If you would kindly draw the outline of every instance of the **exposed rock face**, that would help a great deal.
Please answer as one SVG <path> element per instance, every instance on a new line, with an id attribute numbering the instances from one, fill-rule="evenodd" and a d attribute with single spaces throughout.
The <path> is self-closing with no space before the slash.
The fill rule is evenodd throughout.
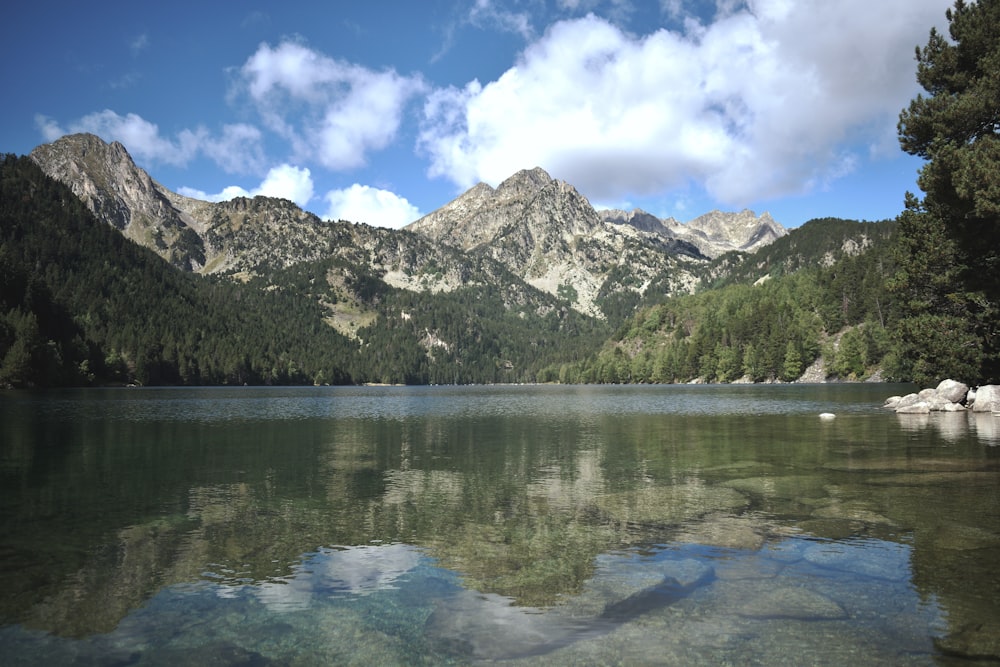
<path id="1" fill-rule="evenodd" d="M 691 245 L 702 255 L 713 258 L 732 250 L 752 252 L 787 234 L 787 230 L 778 223 L 766 212 L 758 217 L 753 211 L 745 210 L 735 214 L 714 210 L 686 223 L 681 223 L 672 218 L 661 219 L 639 209 L 628 212 L 617 210 L 601 211 L 603 219 L 614 224 L 630 225 L 638 229 Z"/>
<path id="2" fill-rule="evenodd" d="M 482 182 L 448 204 L 411 224 L 408 230 L 468 252 L 490 257 L 504 264 L 516 275 L 543 291 L 564 296 L 572 291 L 574 307 L 586 313 L 599 315 L 599 296 L 622 290 L 643 292 L 656 275 L 666 272 L 676 275 L 675 289 L 685 292 L 693 280 L 682 263 L 706 259 L 695 247 L 660 230 L 651 221 L 648 227 L 617 224 L 602 217 L 579 192 L 569 184 L 552 178 L 541 168 L 516 173 L 494 189 Z M 627 271 L 628 277 L 624 282 L 621 274 Z"/>
<path id="3" fill-rule="evenodd" d="M 109 144 L 89 133 L 65 136 L 54 143 L 37 146 L 29 156 L 51 177 L 68 185 L 96 216 L 120 230 L 124 235 L 142 245 L 152 248 L 174 265 L 189 270 L 198 270 L 205 264 L 205 248 L 199 236 L 191 227 L 191 220 L 173 205 L 166 196 L 166 190 L 150 178 L 146 172 L 137 167 L 123 145 L 117 142 Z"/>
<path id="4" fill-rule="evenodd" d="M 624 295 L 643 295 L 650 289 L 669 294 L 690 291 L 698 282 L 698 267 L 721 249 L 753 249 L 785 232 L 766 215 L 710 213 L 684 225 L 639 211 L 598 213 L 575 188 L 537 168 L 518 172 L 495 188 L 482 183 L 402 231 L 374 228 L 367 225 L 325 221 L 285 200 L 263 197 L 239 198 L 219 203 L 199 201 L 171 192 L 138 167 L 120 143 L 107 143 L 92 134 L 69 135 L 33 150 L 30 157 L 50 176 L 66 184 L 102 219 L 136 242 L 151 249 L 177 267 L 194 272 L 223 274 L 245 279 L 298 263 L 334 257 L 368 268 L 391 285 L 419 291 L 440 291 L 479 281 L 500 280 L 506 287 L 523 281 L 542 291 L 568 300 L 577 311 L 603 317 L 602 304 Z M 527 298 L 517 286 L 518 298 Z"/>
<path id="5" fill-rule="evenodd" d="M 502 288 L 505 301 L 518 308 L 532 303 L 541 309 L 552 309 L 551 300 L 538 300 L 538 294 L 489 257 L 470 257 L 449 246 L 439 245 L 412 233 L 347 222 L 326 222 L 286 200 L 266 197 L 240 198 L 218 203 L 200 201 L 174 193 L 152 179 L 135 164 L 122 144 L 108 144 L 92 134 L 69 135 L 32 150 L 31 157 L 49 176 L 66 183 L 99 219 L 118 229 L 130 239 L 153 250 L 179 268 L 200 273 L 221 274 L 243 280 L 300 263 L 331 258 L 342 259 L 341 265 L 327 276 L 328 283 L 342 293 L 340 303 L 331 305 L 329 323 L 349 335 L 367 318 L 347 286 L 359 271 L 367 271 L 393 286 L 416 291 L 447 292 L 463 285 L 491 284 Z M 341 320 L 354 323 L 350 330 L 340 326 Z"/>

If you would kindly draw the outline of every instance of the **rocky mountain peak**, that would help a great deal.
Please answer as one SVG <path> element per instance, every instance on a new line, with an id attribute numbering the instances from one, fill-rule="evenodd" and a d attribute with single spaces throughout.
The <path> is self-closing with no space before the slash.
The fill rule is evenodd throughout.
<path id="1" fill-rule="evenodd" d="M 454 289 L 468 272 L 455 262 L 497 267 L 540 290 L 567 300 L 577 311 L 602 317 L 606 302 L 616 309 L 650 289 L 668 293 L 690 290 L 696 281 L 693 265 L 731 249 L 750 250 L 786 233 L 767 213 L 758 218 L 751 210 L 732 215 L 716 211 L 684 224 L 639 210 L 598 212 L 571 184 L 553 178 L 541 167 L 517 172 L 495 187 L 480 183 L 445 205 L 408 226 L 408 234 L 345 223 L 326 223 L 287 200 L 258 197 L 211 203 L 188 198 L 166 189 L 137 167 L 123 144 L 105 142 L 93 135 L 70 135 L 35 149 L 30 156 L 50 176 L 65 183 L 102 219 L 180 268 L 201 273 L 221 273 L 245 279 L 300 262 L 318 260 L 335 255 L 356 265 L 367 265 L 394 285 L 417 289 L 435 289 L 418 259 L 434 254 L 456 258 L 445 282 L 433 280 L 438 289 Z M 418 245 L 425 249 L 411 252 Z"/>
<path id="2" fill-rule="evenodd" d="M 631 226 L 640 230 L 657 234 L 666 238 L 684 241 L 696 247 L 702 255 L 713 258 L 732 250 L 751 252 L 785 235 L 787 231 L 766 212 L 758 217 L 755 212 L 747 209 L 739 212 L 726 212 L 714 210 L 685 223 L 680 223 L 672 218 L 661 219 L 639 209 L 628 212 L 620 210 L 607 210 L 600 212 L 605 221 L 615 224 Z"/>
<path id="3" fill-rule="evenodd" d="M 47 175 L 68 185 L 96 216 L 122 231 L 125 236 L 140 244 L 152 248 L 174 265 L 189 270 L 198 270 L 205 262 L 205 248 L 198 236 L 189 226 L 186 216 L 171 203 L 162 187 L 150 178 L 148 174 L 137 166 L 124 146 L 118 142 L 107 143 L 94 134 L 72 134 L 35 148 L 29 155 Z"/>
<path id="4" fill-rule="evenodd" d="M 619 209 L 607 209 L 600 212 L 603 219 L 614 224 L 627 225 L 646 232 L 674 237 L 673 230 L 679 223 L 672 218 L 661 219 L 641 209 L 634 209 L 630 212 Z"/>
<path id="5" fill-rule="evenodd" d="M 522 197 L 536 193 L 552 183 L 553 179 L 546 171 L 539 167 L 533 169 L 521 170 L 504 180 L 496 189 L 497 196 L 503 198 Z"/>

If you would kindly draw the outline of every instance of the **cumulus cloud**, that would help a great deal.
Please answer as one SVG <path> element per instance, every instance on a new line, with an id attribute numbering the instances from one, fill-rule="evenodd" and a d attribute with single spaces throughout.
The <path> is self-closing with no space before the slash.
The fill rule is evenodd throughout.
<path id="1" fill-rule="evenodd" d="M 266 163 L 266 157 L 263 150 L 263 139 L 261 131 L 255 126 L 243 123 L 225 125 L 220 136 L 209 136 L 205 133 L 199 146 L 200 150 L 228 173 L 260 173 Z"/>
<path id="2" fill-rule="evenodd" d="M 261 170 L 264 160 L 261 144 L 262 138 L 259 130 L 247 124 L 225 125 L 218 137 L 203 128 L 181 130 L 173 140 L 163 136 L 157 124 L 151 122 L 134 113 L 121 115 L 109 109 L 84 116 L 64 127 L 52 118 L 42 115 L 35 116 L 36 125 L 46 141 L 53 141 L 66 134 L 86 132 L 97 135 L 108 141 L 120 141 L 139 162 L 161 163 L 181 167 L 185 166 L 200 154 L 204 154 L 229 173 L 248 173 Z"/>
<path id="3" fill-rule="evenodd" d="M 948 0 L 887 0 L 883 2 L 792 3 L 787 0 L 751 0 L 747 3 L 717 2 L 715 18 L 707 25 L 689 16 L 683 32 L 663 30 L 644 36 L 630 35 L 604 19 L 592 15 L 551 25 L 546 34 L 523 51 L 516 64 L 495 81 L 436 90 L 426 100 L 418 146 L 430 159 L 429 173 L 467 188 L 480 180 L 495 184 L 519 169 L 538 165 L 581 188 L 589 196 L 608 200 L 661 193 L 694 183 L 725 204 L 736 205 L 810 190 L 841 176 L 875 147 L 894 144 L 896 115 L 916 91 L 912 48 L 926 40 L 929 25 L 941 24 Z M 667 13 L 683 11 L 680 4 L 667 0 L 660 6 Z"/>
<path id="4" fill-rule="evenodd" d="M 392 70 L 376 71 L 354 64 L 334 59 L 296 42 L 284 42 L 275 47 L 263 43 L 240 69 L 238 84 L 254 103 L 269 128 L 291 142 L 297 159 L 301 161 L 312 160 L 330 169 L 343 170 L 365 165 L 368 152 L 385 148 L 397 135 L 406 103 L 426 87 L 420 77 L 405 77 Z"/>
<path id="5" fill-rule="evenodd" d="M 253 197 L 259 195 L 287 199 L 304 208 L 312 198 L 314 187 L 310 170 L 286 164 L 282 164 L 270 169 L 267 175 L 258 187 L 248 191 L 240 186 L 228 186 L 218 193 L 212 194 L 189 187 L 180 187 L 178 192 L 187 197 L 214 202 L 225 201 L 238 197 Z"/>
<path id="6" fill-rule="evenodd" d="M 328 192 L 325 198 L 328 204 L 327 212 L 323 217 L 328 220 L 345 220 L 355 222 L 362 222 L 381 227 L 400 228 L 422 217 L 419 209 L 404 198 L 390 191 L 359 184 L 355 184 L 348 188 Z"/>
<path id="7" fill-rule="evenodd" d="M 174 141 L 161 136 L 158 126 L 133 113 L 122 116 L 108 108 L 85 116 L 63 128 L 54 120 L 43 115 L 36 116 L 36 124 L 47 141 L 52 141 L 68 133 L 88 132 L 99 136 L 108 141 L 118 141 L 125 145 L 132 156 L 142 160 L 154 161 L 182 167 L 197 154 L 199 142 L 203 139 L 202 133 L 185 130 L 178 134 Z"/>

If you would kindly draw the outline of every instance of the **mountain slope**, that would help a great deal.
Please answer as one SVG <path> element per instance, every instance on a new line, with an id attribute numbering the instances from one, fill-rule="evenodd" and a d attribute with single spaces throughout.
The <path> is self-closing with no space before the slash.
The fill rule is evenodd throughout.
<path id="1" fill-rule="evenodd" d="M 728 213 L 715 210 L 698 217 L 686 223 L 680 223 L 672 218 L 660 219 L 638 208 L 630 212 L 614 209 L 599 212 L 605 221 L 620 225 L 627 225 L 674 240 L 688 243 L 704 256 L 714 258 L 734 250 L 752 252 L 771 243 L 787 234 L 787 230 L 778 223 L 766 212 L 759 217 L 752 211 L 746 210 L 736 213 Z"/>
<path id="2" fill-rule="evenodd" d="M 37 385 L 112 381 L 148 384 L 234 384 L 340 382 L 534 382 L 538 369 L 563 357 L 582 358 L 608 335 L 606 327 L 569 309 L 565 303 L 522 282 L 489 257 L 469 258 L 458 250 L 409 233 L 346 223 L 323 223 L 322 259 L 270 263 L 251 243 L 244 252 L 229 239 L 229 246 L 250 270 L 225 276 L 203 276 L 179 270 L 93 215 L 68 187 L 47 177 L 32 160 L 10 156 L 4 164 L 0 208 L 0 384 Z M 290 211 L 287 220 L 272 212 L 275 200 L 260 198 L 211 209 L 222 214 L 257 206 L 274 218 L 273 226 L 289 225 L 284 242 L 291 248 L 304 237 L 295 230 L 296 209 L 286 202 L 276 202 Z M 258 220 L 249 214 L 243 226 L 255 228 Z"/>
<path id="3" fill-rule="evenodd" d="M 96 216 L 181 269 L 248 280 L 301 263 L 337 257 L 374 273 L 388 285 L 415 291 L 449 291 L 465 285 L 520 281 L 567 302 L 580 313 L 617 320 L 644 298 L 660 299 L 672 294 L 689 292 L 699 281 L 706 259 L 723 248 L 756 248 L 784 231 L 765 214 L 758 219 L 752 213 L 707 215 L 683 225 L 635 213 L 624 216 L 598 213 L 570 184 L 553 179 L 540 168 L 516 173 L 495 189 L 482 183 L 409 227 L 407 231 L 391 231 L 345 222 L 326 222 L 285 200 L 263 197 L 239 198 L 219 203 L 202 202 L 169 191 L 136 166 L 121 143 L 108 144 L 92 134 L 70 135 L 32 150 L 31 157 L 48 174 L 69 186 Z M 330 275 L 333 283 L 343 283 L 343 276 Z M 355 327 L 340 328 L 353 336 Z M 343 322 L 335 313 L 330 322 Z"/>
<path id="4" fill-rule="evenodd" d="M 170 202 L 163 188 L 137 167 L 123 145 L 117 142 L 108 144 L 94 135 L 79 134 L 64 137 L 55 142 L 36 147 L 29 155 L 48 175 L 67 185 L 95 215 L 123 233 L 128 238 L 142 245 L 152 248 L 174 266 L 196 271 L 205 264 L 205 246 L 192 226 L 192 220 Z"/>
<path id="5" fill-rule="evenodd" d="M 811 221 L 753 253 L 729 252 L 713 262 L 708 277 L 713 281 L 692 295 L 683 295 L 639 309 L 597 355 L 582 362 L 549 369 L 548 374 L 576 382 L 722 382 L 821 381 L 829 377 L 852 380 L 894 375 L 898 369 L 891 331 L 898 318 L 898 302 L 885 286 L 895 272 L 890 249 L 895 240 L 895 222 L 863 223 L 848 220 L 826 219 Z"/>
<path id="6" fill-rule="evenodd" d="M 530 284 L 548 293 L 568 298 L 579 311 L 601 316 L 603 301 L 608 295 L 627 293 L 641 295 L 655 278 L 668 274 L 675 277 L 673 289 L 685 292 L 694 281 L 693 266 L 706 259 L 694 247 L 659 234 L 634 227 L 607 222 L 575 188 L 565 182 L 553 179 L 541 168 L 517 172 L 494 189 L 481 183 L 449 203 L 408 226 L 408 230 L 441 243 L 447 243 L 472 254 L 494 258 Z M 628 275 L 623 281 L 621 269 L 626 267 Z"/>
<path id="7" fill-rule="evenodd" d="M 0 322 L 0 359 L 5 360 L 18 346 L 27 347 L 34 358 L 24 372 L 0 378 L 4 384 L 52 385 L 99 381 L 138 382 L 144 384 L 305 383 L 320 377 L 329 383 L 350 381 L 356 348 L 346 338 L 322 324 L 323 308 L 305 294 L 278 290 L 261 290 L 230 281 L 211 280 L 182 272 L 95 218 L 66 186 L 47 177 L 30 159 L 6 156 L 0 172 L 0 267 L 0 312 L 42 323 L 34 331 L 24 326 L 6 327 Z M 18 290 L 25 277 L 32 289 Z"/>

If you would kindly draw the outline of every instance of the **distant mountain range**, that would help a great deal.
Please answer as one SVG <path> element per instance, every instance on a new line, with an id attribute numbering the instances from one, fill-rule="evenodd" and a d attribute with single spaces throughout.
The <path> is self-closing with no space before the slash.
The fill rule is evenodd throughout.
<path id="1" fill-rule="evenodd" d="M 605 316 L 602 305 L 624 296 L 632 302 L 652 287 L 665 293 L 688 292 L 698 281 L 698 266 L 730 250 L 753 251 L 788 233 L 767 214 L 710 212 L 683 225 L 672 219 L 662 220 L 642 211 L 597 211 L 575 188 L 537 168 L 516 173 L 495 189 L 481 183 L 400 232 L 341 222 L 326 222 L 287 201 L 263 197 L 211 203 L 188 198 L 168 190 L 136 165 L 122 143 L 107 143 L 91 134 L 76 134 L 35 148 L 29 156 L 50 176 L 66 184 L 101 219 L 180 269 L 201 273 L 224 274 L 244 279 L 275 269 L 334 255 L 367 267 L 388 284 L 408 289 L 436 291 L 454 289 L 474 277 L 459 255 L 440 251 L 442 244 L 459 251 L 477 266 L 503 267 L 522 280 L 544 292 L 568 300 L 573 308 L 588 315 Z M 431 273 L 420 271 L 432 255 L 437 268 Z"/>
<path id="2" fill-rule="evenodd" d="M 883 321 L 892 318 L 892 299 L 882 290 L 890 265 L 861 258 L 872 247 L 883 257 L 893 227 L 834 220 L 815 220 L 788 232 L 767 214 L 709 212 L 684 224 L 640 211 L 596 210 L 575 188 L 537 168 L 515 173 L 495 188 L 482 183 L 400 231 L 322 219 L 281 198 L 255 197 L 212 203 L 184 197 L 159 184 L 134 163 L 125 146 L 80 133 L 35 148 L 28 157 L 5 156 L 0 249 L 0 309 L 0 385 L 22 386 L 106 381 L 148 384 L 530 382 L 540 381 L 613 382 L 739 379 L 743 363 L 751 380 L 784 379 L 813 361 L 829 337 L 873 319 L 879 324 L 865 327 L 868 352 L 849 364 L 841 357 L 838 373 L 864 377 L 882 352 Z M 781 280 L 809 269 L 810 275 L 793 283 Z"/>

